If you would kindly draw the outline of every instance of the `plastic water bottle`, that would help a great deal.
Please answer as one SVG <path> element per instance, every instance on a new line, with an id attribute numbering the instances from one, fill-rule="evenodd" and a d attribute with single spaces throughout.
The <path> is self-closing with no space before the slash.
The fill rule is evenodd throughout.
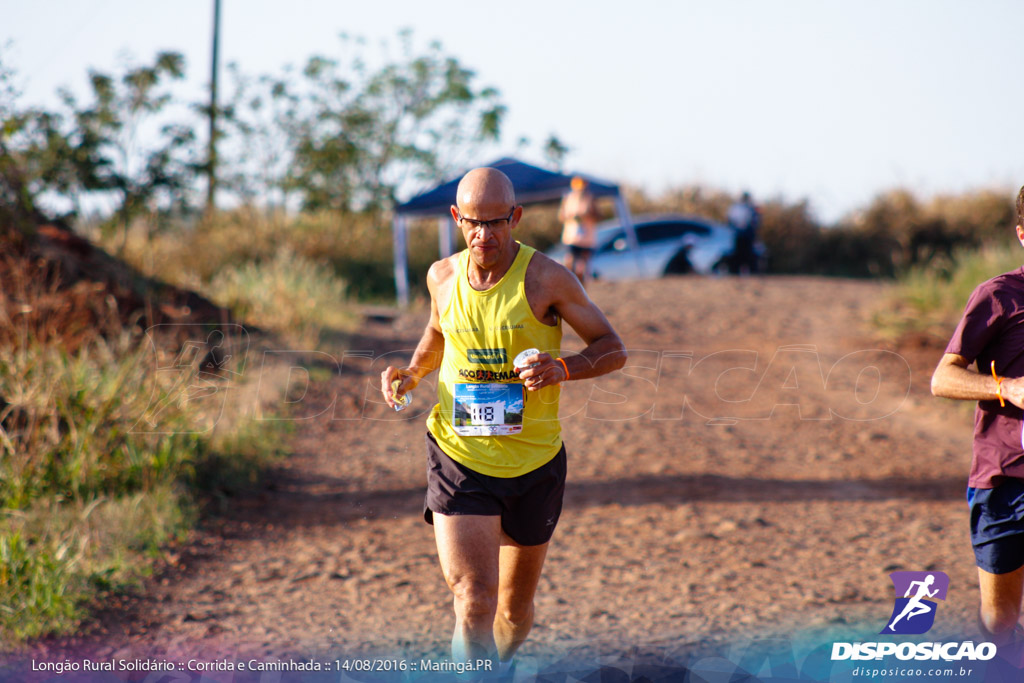
<path id="1" fill-rule="evenodd" d="M 406 392 L 403 396 L 398 396 L 396 393 L 402 381 L 401 379 L 395 379 L 392 383 L 392 398 L 395 404 L 394 409 L 397 412 L 405 409 L 412 403 L 412 392 Z"/>

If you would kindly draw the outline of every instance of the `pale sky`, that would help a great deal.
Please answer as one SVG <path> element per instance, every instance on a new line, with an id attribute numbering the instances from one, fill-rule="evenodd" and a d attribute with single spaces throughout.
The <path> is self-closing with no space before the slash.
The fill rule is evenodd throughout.
<path id="1" fill-rule="evenodd" d="M 820 219 L 831 222 L 888 188 L 906 187 L 922 196 L 984 188 L 1005 189 L 1011 197 L 1024 181 L 1024 156 L 1016 155 L 1024 101 L 1020 72 L 1024 2 L 927 0 L 654 2 L 561 2 L 526 0 L 505 4 L 443 0 L 428 2 L 363 2 L 222 0 L 221 66 L 235 60 L 248 74 L 277 73 L 286 64 L 300 66 L 312 54 L 338 55 L 340 32 L 367 37 L 372 44 L 410 27 L 420 47 L 435 39 L 479 76 L 477 84 L 498 87 L 509 110 L 504 127 L 504 146 L 479 162 L 513 151 L 520 135 L 539 143 L 553 132 L 571 148 L 565 167 L 658 192 L 670 186 L 699 183 L 733 192 L 749 188 L 757 198 L 807 199 Z M 0 43 L 13 41 L 6 53 L 22 79 L 24 104 L 54 104 L 56 87 L 84 88 L 87 67 L 114 70 L 126 52 L 142 63 L 164 48 L 185 52 L 191 86 L 196 93 L 208 83 L 213 0 L 180 0 L 174 3 L 121 0 L 0 0 Z"/>

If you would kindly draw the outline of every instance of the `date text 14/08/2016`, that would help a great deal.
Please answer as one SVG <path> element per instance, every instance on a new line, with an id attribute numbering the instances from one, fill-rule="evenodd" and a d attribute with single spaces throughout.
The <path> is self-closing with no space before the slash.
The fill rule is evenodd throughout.
<path id="1" fill-rule="evenodd" d="M 399 671 L 422 672 L 451 672 L 459 674 L 470 672 L 490 672 L 493 668 L 493 661 L 480 659 L 466 662 L 457 662 L 445 660 L 436 660 L 422 659 L 418 661 L 410 661 L 403 659 L 353 659 L 351 660 L 335 660 L 336 669 L 340 671 L 361 671 L 376 672 Z"/>

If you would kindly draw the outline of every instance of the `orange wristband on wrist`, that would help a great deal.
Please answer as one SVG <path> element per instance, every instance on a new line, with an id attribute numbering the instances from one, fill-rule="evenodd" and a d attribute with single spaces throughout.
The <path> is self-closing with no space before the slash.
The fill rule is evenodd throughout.
<path id="1" fill-rule="evenodd" d="M 570 374 L 567 368 L 565 361 L 560 357 L 554 359 L 561 364 L 565 373 L 565 380 L 570 380 Z"/>
<path id="2" fill-rule="evenodd" d="M 995 360 L 992 360 L 991 364 L 991 368 L 992 374 L 997 384 L 997 389 L 996 394 L 1001 406 L 1001 407 L 1005 407 L 1005 402 L 1001 394 L 1001 385 L 1005 378 L 1000 377 L 996 374 L 995 365 Z"/>

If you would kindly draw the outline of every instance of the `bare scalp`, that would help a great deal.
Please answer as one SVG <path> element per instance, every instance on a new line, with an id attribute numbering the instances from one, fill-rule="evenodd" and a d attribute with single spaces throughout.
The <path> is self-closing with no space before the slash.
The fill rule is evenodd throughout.
<path id="1" fill-rule="evenodd" d="M 474 169 L 467 173 L 459 183 L 456 194 L 456 203 L 461 208 L 484 206 L 490 205 L 509 206 L 515 205 L 515 195 L 513 185 L 507 176 L 499 170 L 488 167 Z"/>

